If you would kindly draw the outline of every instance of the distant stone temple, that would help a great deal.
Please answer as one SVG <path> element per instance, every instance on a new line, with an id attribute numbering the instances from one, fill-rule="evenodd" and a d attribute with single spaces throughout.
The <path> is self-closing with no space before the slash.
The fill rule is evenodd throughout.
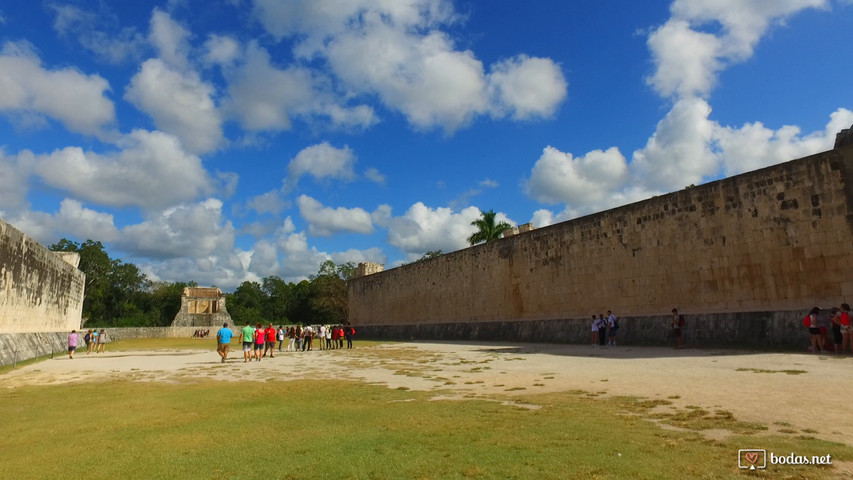
<path id="1" fill-rule="evenodd" d="M 225 307 L 225 297 L 219 288 L 211 287 L 207 288 L 195 287 L 189 287 L 184 289 L 181 299 L 181 308 L 172 323 L 172 327 L 180 327 L 195 326 L 199 327 L 220 326 L 224 323 L 232 323 L 231 318 Z"/>
<path id="2" fill-rule="evenodd" d="M 364 263 L 359 263 L 356 272 L 355 276 L 358 277 L 375 274 L 384 271 L 384 265 L 376 263 L 370 262 L 366 262 Z"/>

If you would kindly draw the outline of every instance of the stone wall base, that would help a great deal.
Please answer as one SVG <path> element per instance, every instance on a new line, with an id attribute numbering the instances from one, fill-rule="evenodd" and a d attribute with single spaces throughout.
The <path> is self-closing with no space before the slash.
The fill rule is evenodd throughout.
<path id="1" fill-rule="evenodd" d="M 70 331 L 60 332 L 0 333 L 0 366 L 4 366 L 45 355 L 64 355 L 67 351 L 67 341 Z M 164 338 L 191 337 L 197 328 L 193 327 L 152 327 L 148 328 L 106 328 L 108 343 L 116 340 L 144 338 Z M 79 341 L 78 350 L 85 352 L 85 343 L 83 339 L 87 330 L 78 331 Z M 211 331 L 211 335 L 215 335 L 215 331 Z"/>
<path id="2" fill-rule="evenodd" d="M 530 321 L 510 321 L 396 325 L 355 325 L 357 337 L 362 339 L 495 341 L 591 344 L 591 318 L 578 319 L 561 319 Z M 686 323 L 682 333 L 688 347 L 735 347 L 789 349 L 805 349 L 808 345 L 808 330 L 801 325 L 807 311 L 750 312 L 719 314 L 684 315 Z M 619 317 L 616 341 L 618 345 L 674 345 L 675 341 L 671 336 L 671 316 Z M 829 327 L 829 321 L 823 317 L 820 324 Z M 832 333 L 830 328 L 827 342 L 832 344 Z"/>

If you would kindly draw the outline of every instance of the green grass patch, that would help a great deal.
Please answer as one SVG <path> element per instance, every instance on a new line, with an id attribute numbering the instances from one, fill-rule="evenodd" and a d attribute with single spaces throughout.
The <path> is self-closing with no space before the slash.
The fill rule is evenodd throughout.
<path id="1" fill-rule="evenodd" d="M 769 435 L 763 426 L 739 421 L 729 412 L 695 406 L 675 410 L 669 400 L 606 396 L 581 390 L 545 394 L 525 393 L 511 397 L 465 395 L 465 400 L 436 400 L 433 393 L 354 382 L 323 380 L 245 382 L 190 379 L 172 383 L 140 383 L 124 380 L 0 389 L 0 404 L 6 420 L 0 424 L 0 479 L 41 480 L 60 478 L 115 479 L 249 480 L 260 479 L 363 480 L 386 479 L 620 479 L 745 478 L 737 466 L 737 449 L 762 447 L 768 451 L 812 455 L 832 454 L 835 462 L 853 461 L 853 448 L 805 436 Z M 768 466 L 759 478 L 843 479 L 833 468 Z M 701 434 L 703 429 L 721 429 L 733 432 L 723 440 L 710 440 Z M 656 422 L 678 426 L 677 430 L 665 429 Z"/>
<path id="2" fill-rule="evenodd" d="M 779 370 L 759 369 L 753 368 L 737 368 L 736 371 L 747 371 L 755 373 L 785 373 L 789 375 L 796 375 L 800 374 L 809 373 L 805 370 L 795 370 L 797 369 Z"/>

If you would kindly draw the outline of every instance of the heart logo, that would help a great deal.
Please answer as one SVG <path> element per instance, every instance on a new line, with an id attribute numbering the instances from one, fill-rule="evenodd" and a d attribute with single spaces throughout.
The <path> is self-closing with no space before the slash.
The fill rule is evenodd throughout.
<path id="1" fill-rule="evenodd" d="M 746 460 L 752 464 L 756 464 L 755 463 L 758 459 L 758 452 L 747 452 L 749 453 L 745 453 L 745 456 Z"/>

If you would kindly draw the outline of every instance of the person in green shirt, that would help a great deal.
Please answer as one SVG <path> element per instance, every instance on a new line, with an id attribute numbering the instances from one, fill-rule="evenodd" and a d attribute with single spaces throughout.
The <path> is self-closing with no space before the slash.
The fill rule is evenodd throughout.
<path id="1" fill-rule="evenodd" d="M 244 359 L 244 363 L 250 361 L 253 345 L 255 328 L 251 325 L 246 325 L 242 330 L 242 338 Z"/>

